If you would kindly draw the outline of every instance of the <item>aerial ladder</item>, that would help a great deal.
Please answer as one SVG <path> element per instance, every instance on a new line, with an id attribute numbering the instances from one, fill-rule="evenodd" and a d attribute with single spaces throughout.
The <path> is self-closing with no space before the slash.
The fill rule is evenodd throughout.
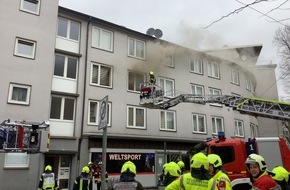
<path id="1" fill-rule="evenodd" d="M 200 104 L 213 103 L 221 104 L 232 108 L 234 110 L 238 111 L 242 114 L 246 114 L 258 117 L 273 118 L 271 119 L 286 120 L 284 121 L 290 120 L 290 103 L 284 102 L 253 97 L 254 98 L 247 98 L 239 96 L 225 95 L 214 95 L 204 96 L 192 94 L 181 94 L 172 98 L 165 98 L 163 89 L 155 85 L 148 83 L 142 83 L 140 90 L 140 105 L 148 108 L 163 109 L 167 109 L 175 106 L 183 102 Z"/>

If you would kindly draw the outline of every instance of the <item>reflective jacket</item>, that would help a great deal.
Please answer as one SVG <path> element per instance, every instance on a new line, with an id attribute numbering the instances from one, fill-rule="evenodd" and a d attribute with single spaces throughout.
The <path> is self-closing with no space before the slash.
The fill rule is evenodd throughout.
<path id="1" fill-rule="evenodd" d="M 201 179 L 195 178 L 191 176 L 191 173 L 187 173 L 183 175 L 181 175 L 178 179 L 174 181 L 165 188 L 165 190 L 208 190 L 208 179 Z"/>
<path id="2" fill-rule="evenodd" d="M 130 172 L 123 172 L 121 174 L 119 182 L 115 183 L 113 187 L 114 190 L 118 190 L 125 189 L 123 190 L 129 189 L 127 190 L 132 189 L 140 190 L 144 190 L 144 189 L 141 183 L 135 180 L 135 174 L 134 174 Z"/>
<path id="3" fill-rule="evenodd" d="M 256 179 L 253 179 L 253 189 L 256 190 L 281 190 L 281 188 L 273 178 L 272 180 L 272 177 L 265 171 L 263 174 Z"/>
<path id="4" fill-rule="evenodd" d="M 37 188 L 41 189 L 46 190 L 50 189 L 53 190 L 57 187 L 57 180 L 55 174 L 52 172 L 46 172 L 42 174 L 39 182 L 39 187 Z"/>
<path id="5" fill-rule="evenodd" d="M 232 190 L 231 184 L 230 180 L 226 174 L 221 171 L 220 171 L 214 175 L 209 181 L 208 188 L 209 186 L 209 190 Z"/>

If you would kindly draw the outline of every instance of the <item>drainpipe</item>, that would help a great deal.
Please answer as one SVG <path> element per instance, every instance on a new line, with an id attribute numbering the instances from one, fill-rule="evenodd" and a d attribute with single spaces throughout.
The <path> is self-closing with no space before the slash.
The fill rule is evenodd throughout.
<path id="1" fill-rule="evenodd" d="M 81 146 L 83 138 L 84 119 L 85 115 L 85 111 L 86 95 L 86 89 L 87 73 L 87 69 L 88 53 L 89 35 L 89 26 L 91 22 L 91 17 L 89 17 L 89 20 L 87 24 L 86 45 L 85 56 L 85 65 L 84 82 L 83 99 L 82 115 L 81 130 L 81 134 L 78 142 L 78 146 L 77 163 L 77 174 L 78 172 L 79 174 L 78 169 L 80 169 L 80 162 Z"/>

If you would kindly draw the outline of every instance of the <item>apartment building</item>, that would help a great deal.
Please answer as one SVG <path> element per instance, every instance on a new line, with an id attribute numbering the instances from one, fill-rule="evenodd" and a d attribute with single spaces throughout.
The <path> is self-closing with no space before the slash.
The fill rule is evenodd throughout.
<path id="1" fill-rule="evenodd" d="M 245 139 L 263 134 L 268 135 L 278 134 L 277 130 L 280 125 L 277 121 L 256 118 L 248 115 L 242 115 L 221 104 L 198 104 L 182 103 L 167 110 L 151 109 L 139 105 L 139 84 L 148 80 L 148 72 L 154 70 L 157 80 L 156 84 L 165 90 L 165 100 L 175 97 L 182 93 L 205 95 L 236 95 L 251 97 L 257 94 L 272 99 L 277 99 L 277 88 L 271 88 L 266 95 L 262 93 L 275 78 L 275 65 L 255 67 L 262 46 L 258 45 L 228 48 L 221 50 L 229 55 L 235 52 L 234 57 L 227 57 L 218 50 L 207 52 L 201 52 L 186 48 L 94 17 L 58 6 L 58 0 L 43 1 L 19 0 L 17 1 L 5 1 L 0 8 L 2 31 L 0 48 L 3 55 L 0 59 L 1 68 L 0 119 L 36 121 L 49 120 L 51 139 L 49 152 L 36 154 L 16 153 L 1 153 L 0 161 L 0 175 L 4 182 L 0 184 L 1 189 L 36 188 L 39 177 L 46 165 L 50 164 L 58 177 L 58 184 L 61 189 L 70 189 L 81 168 L 90 161 L 97 163 L 102 160 L 102 143 L 103 131 L 98 129 L 99 102 L 107 95 L 109 99 L 107 133 L 107 168 L 110 178 L 118 177 L 121 166 L 127 160 L 133 160 L 137 167 L 137 179 L 145 186 L 156 186 L 157 174 L 162 171 L 162 166 L 166 161 L 183 159 L 189 168 L 187 152 L 197 143 L 209 137 L 216 136 L 219 131 L 224 131 L 226 136 L 232 136 Z M 269 73 L 266 81 L 261 76 L 261 71 Z M 17 174 L 18 184 L 13 180 Z"/>

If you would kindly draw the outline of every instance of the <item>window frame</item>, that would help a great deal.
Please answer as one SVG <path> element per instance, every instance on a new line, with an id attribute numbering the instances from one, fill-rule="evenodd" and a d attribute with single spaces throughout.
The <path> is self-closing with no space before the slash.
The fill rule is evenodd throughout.
<path id="1" fill-rule="evenodd" d="M 25 153 L 20 153 L 22 152 L 16 153 L 8 153 L 10 152 L 6 153 L 5 154 L 4 168 L 14 168 L 16 169 L 21 168 L 25 169 L 23 168 L 28 168 L 29 166 L 29 162 L 30 158 L 29 154 Z M 24 158 L 23 163 L 9 163 L 9 158 L 12 159 L 19 161 L 20 161 L 19 156 L 23 157 Z"/>
<path id="2" fill-rule="evenodd" d="M 252 91 L 252 81 L 247 75 L 245 78 L 245 82 L 246 90 L 250 91 L 251 93 Z"/>
<path id="3" fill-rule="evenodd" d="M 204 71 L 203 70 L 203 60 L 200 58 L 195 58 L 191 56 L 190 55 L 189 62 L 189 71 L 192 73 L 203 75 Z M 199 68 L 196 68 L 197 67 Z"/>
<path id="4" fill-rule="evenodd" d="M 50 111 L 49 118 L 50 120 L 54 120 L 68 122 L 74 122 L 75 120 L 76 101 L 77 100 L 73 97 L 57 95 L 52 94 L 54 95 L 51 95 L 50 107 Z M 59 118 L 51 118 L 52 106 L 52 101 L 53 97 L 61 98 Z M 73 100 L 74 105 L 73 105 L 74 107 L 72 113 L 72 117 L 74 118 L 70 119 L 64 119 L 65 113 L 65 101 L 66 99 L 70 99 Z"/>
<path id="5" fill-rule="evenodd" d="M 36 49 L 36 42 L 32 40 L 25 39 L 18 37 L 16 37 L 15 44 L 14 55 L 17 56 L 31 59 L 35 59 Z M 19 50 L 20 44 L 30 46 L 32 50 L 31 55 L 26 54 L 22 53 L 19 52 Z M 20 43 L 21 42 L 23 43 Z"/>
<path id="6" fill-rule="evenodd" d="M 205 114 L 193 113 L 192 114 L 192 131 L 193 133 L 206 134 L 207 132 L 206 120 L 206 116 Z M 199 118 L 200 116 L 203 117 L 204 131 L 202 131 L 200 130 L 201 126 L 199 124 Z M 197 130 L 194 130 L 194 117 L 196 118 L 196 122 Z"/>
<path id="7" fill-rule="evenodd" d="M 37 15 L 41 14 L 40 13 L 41 0 L 21 0 L 20 6 L 20 10 L 26 12 Z M 36 10 L 37 11 L 35 11 L 28 9 L 27 9 L 24 7 L 25 3 L 32 3 L 34 2 L 38 2 L 33 4 L 38 4 Z"/>
<path id="8" fill-rule="evenodd" d="M 204 86 L 202 85 L 195 84 L 191 84 L 191 94 L 198 96 L 201 96 L 203 99 L 205 95 L 204 89 Z M 201 92 L 202 90 L 202 94 L 193 93 L 195 92 L 193 91 L 197 91 L 196 90 L 198 87 L 202 89 Z M 192 89 L 194 88 L 195 90 Z"/>
<path id="9" fill-rule="evenodd" d="M 99 105 L 101 101 L 99 100 L 89 100 L 88 103 L 88 119 L 87 124 L 89 125 L 98 126 L 99 122 Z M 96 122 L 91 122 L 90 119 L 91 102 L 97 103 L 96 108 L 97 106 L 96 115 Z M 107 125 L 107 126 L 111 127 L 111 121 L 112 107 L 112 103 L 110 102 L 108 102 L 108 108 L 107 113 L 108 111 L 107 115 L 108 113 L 107 122 L 108 120 Z"/>
<path id="10" fill-rule="evenodd" d="M 259 137 L 259 126 L 253 123 L 250 123 L 250 128 L 251 136 L 252 138 Z"/>
<path id="11" fill-rule="evenodd" d="M 208 77 L 214 78 L 216 79 L 220 79 L 220 72 L 219 63 L 212 61 L 208 61 L 207 63 L 208 73 Z M 217 76 L 215 76 L 215 68 L 217 68 Z M 216 67 L 213 66 L 216 65 Z"/>
<path id="12" fill-rule="evenodd" d="M 30 103 L 31 91 L 32 87 L 31 85 L 27 85 L 21 84 L 10 83 L 9 85 L 8 102 L 9 103 L 14 104 L 25 105 L 29 105 Z M 14 100 L 12 99 L 14 87 L 18 88 L 22 88 L 27 90 L 26 96 L 26 100 L 24 101 L 20 101 Z"/>
<path id="13" fill-rule="evenodd" d="M 130 37 L 128 37 L 128 56 L 131 57 L 139 59 L 145 60 L 146 56 L 146 42 L 142 40 L 140 40 Z M 143 55 L 144 55 L 143 57 L 137 56 L 137 42 L 142 43 L 143 45 Z M 133 40 L 134 44 L 133 55 L 130 54 L 130 40 Z"/>
<path id="14" fill-rule="evenodd" d="M 139 81 L 136 81 L 136 75 L 138 75 L 138 74 L 143 76 L 143 80 L 142 82 L 146 81 L 146 75 L 145 73 L 137 72 L 129 70 L 128 72 L 127 79 L 127 91 L 132 92 L 140 93 L 140 83 L 138 86 L 137 82 Z M 134 88 L 133 90 L 129 89 L 130 78 L 130 74 L 134 74 L 134 79 L 133 84 L 134 82 Z"/>
<path id="15" fill-rule="evenodd" d="M 221 89 L 219 89 L 210 87 L 207 89 L 209 89 L 209 96 L 221 96 L 222 94 L 222 93 Z M 209 103 L 210 106 L 223 107 L 223 105 L 219 103 Z M 213 93 L 212 95 L 211 92 L 210 94 L 211 90 L 218 92 L 219 92 L 217 95 Z"/>
<path id="16" fill-rule="evenodd" d="M 218 132 L 224 132 L 225 130 L 224 122 L 224 118 L 223 117 L 215 116 L 211 116 L 212 131 L 212 135 L 218 135 Z M 215 124 L 214 126 L 213 119 L 215 120 L 215 123 L 217 123 L 216 120 L 219 119 L 223 122 L 221 122 L 222 124 L 222 131 L 218 131 L 217 127 Z M 215 131 L 217 132 L 214 132 Z"/>
<path id="17" fill-rule="evenodd" d="M 53 76 L 56 77 L 60 78 L 65 79 L 76 81 L 78 77 L 78 73 L 79 59 L 76 57 L 65 55 L 63 54 L 57 53 L 55 54 L 54 67 Z M 56 75 L 55 74 L 56 58 L 56 56 L 63 56 L 64 58 L 64 69 L 62 74 L 63 74 L 62 76 Z M 68 71 L 68 64 L 69 64 L 68 62 L 69 58 L 75 59 L 76 61 L 76 65 L 75 72 L 76 70 L 75 77 L 76 78 L 67 77 Z"/>
<path id="18" fill-rule="evenodd" d="M 171 131 L 175 132 L 177 131 L 176 118 L 176 111 L 168 110 L 160 110 L 159 113 L 159 130 L 162 131 Z M 173 119 L 174 119 L 173 124 L 173 126 L 174 124 L 173 129 L 169 129 L 167 125 L 167 117 L 168 119 L 167 113 L 173 113 Z M 164 128 L 162 128 L 161 123 L 162 125 L 162 121 L 161 114 L 162 112 L 164 112 Z"/>
<path id="19" fill-rule="evenodd" d="M 165 66 L 172 68 L 176 67 L 175 66 L 175 57 L 174 53 L 166 53 L 165 56 Z"/>
<path id="20" fill-rule="evenodd" d="M 109 65 L 101 64 L 102 63 L 91 62 L 91 68 L 90 81 L 90 85 L 102 87 L 107 88 L 112 88 L 113 80 L 113 67 Z M 101 77 L 100 79 L 101 75 L 100 73 L 101 71 L 100 67 L 105 67 L 110 68 L 110 72 L 109 81 L 110 79 L 109 83 L 111 83 L 107 86 L 105 85 L 101 85 L 100 83 Z M 97 84 L 92 82 L 93 78 L 93 68 L 94 66 L 98 66 L 99 67 L 98 70 L 98 82 Z"/>
<path id="21" fill-rule="evenodd" d="M 244 138 L 245 137 L 244 122 L 241 120 L 236 119 L 234 120 L 235 130 L 235 135 L 236 137 L 240 137 Z M 239 134 L 240 130 L 239 131 L 240 126 L 243 134 Z M 242 125 L 237 125 L 240 124 Z"/>
<path id="22" fill-rule="evenodd" d="M 70 40 L 75 42 L 79 42 L 80 41 L 81 23 L 77 21 L 65 18 L 65 17 L 58 16 L 57 21 L 57 27 L 56 36 L 60 38 L 67 39 L 65 40 Z M 58 34 L 59 32 L 59 20 L 61 19 L 67 21 L 67 25 L 66 28 L 67 26 L 66 36 L 62 36 Z M 78 36 L 77 38 L 79 39 L 75 40 L 76 39 L 71 38 L 71 23 L 76 23 L 78 26 Z"/>
<path id="23" fill-rule="evenodd" d="M 163 77 L 159 77 L 159 80 L 158 78 L 160 88 L 164 90 L 164 97 L 171 98 L 175 97 L 175 80 L 173 79 Z M 172 96 L 168 95 L 167 91 L 168 92 L 169 92 L 166 88 L 166 84 L 165 86 L 166 81 L 171 81 L 172 83 Z M 164 80 L 164 86 L 161 85 L 161 80 Z"/>
<path id="24" fill-rule="evenodd" d="M 113 31 L 107 30 L 100 27 L 94 26 L 92 26 L 92 47 L 99 49 L 105 50 L 106 51 L 113 52 L 114 33 Z M 102 45 L 104 32 L 110 33 L 110 46 L 108 50 L 105 46 Z M 94 39 L 95 39 L 98 38 L 98 40 L 99 44 L 96 44 L 96 43 Z M 100 30 L 97 32 L 96 31 L 96 30 Z M 98 37 L 97 34 L 98 33 L 99 33 Z"/>
<path id="25" fill-rule="evenodd" d="M 147 109 L 143 107 L 137 106 L 127 105 L 127 110 L 126 108 L 127 114 L 127 123 L 126 128 L 135 129 L 146 129 L 147 127 L 147 120 L 146 122 L 147 116 Z M 136 110 L 138 109 L 143 110 L 144 114 L 143 118 L 144 122 L 143 127 L 141 126 L 137 126 L 136 123 L 137 118 L 136 117 Z M 133 109 L 133 125 L 129 125 L 129 119 L 130 121 L 129 115 L 130 117 L 129 110 L 129 109 Z"/>
<path id="26" fill-rule="evenodd" d="M 239 71 L 236 69 L 231 69 L 231 81 L 229 81 L 233 84 L 239 85 L 240 84 L 239 75 Z"/>

